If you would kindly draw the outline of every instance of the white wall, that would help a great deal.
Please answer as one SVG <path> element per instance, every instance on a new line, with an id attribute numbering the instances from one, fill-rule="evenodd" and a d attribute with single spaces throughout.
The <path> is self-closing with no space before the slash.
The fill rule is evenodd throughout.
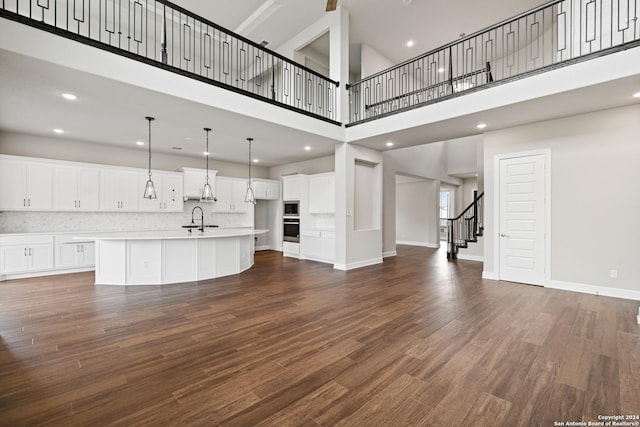
<path id="1" fill-rule="evenodd" d="M 452 175 L 476 175 L 478 168 L 478 157 L 477 148 L 482 139 L 482 135 L 476 135 L 447 141 L 447 174 Z"/>
<path id="2" fill-rule="evenodd" d="M 361 46 L 361 79 L 363 79 L 395 65 L 395 64 L 369 45 L 363 43 Z"/>
<path id="3" fill-rule="evenodd" d="M 437 181 L 433 180 L 420 180 L 422 181 L 396 184 L 396 239 L 398 244 L 405 244 L 430 247 L 439 247 L 437 210 L 432 209 L 438 200 Z"/>
<path id="4" fill-rule="evenodd" d="M 382 262 L 382 230 L 379 217 L 382 213 L 382 196 L 383 158 L 382 153 L 366 148 L 345 143 L 336 145 L 335 164 L 336 194 L 336 211 L 335 215 L 336 239 L 336 252 L 334 268 L 346 270 Z M 356 195 L 355 169 L 357 164 L 363 162 L 372 165 L 371 184 L 367 187 L 370 191 L 371 209 L 376 211 L 372 217 L 378 226 L 371 229 L 356 229 L 354 212 L 362 207 L 355 206 L 359 199 Z M 357 190 L 362 191 L 363 187 Z"/>
<path id="5" fill-rule="evenodd" d="M 334 171 L 335 167 L 335 156 L 329 156 L 280 166 L 276 166 L 269 169 L 269 179 L 279 179 L 283 176 L 299 173 L 302 174 L 312 174 L 330 172 Z"/>
<path id="6" fill-rule="evenodd" d="M 7 132 L 0 132 L 0 154 L 5 154 L 61 160 L 130 167 L 147 168 L 148 156 L 146 148 L 131 148 L 83 142 L 54 137 L 46 137 Z M 198 158 L 165 153 L 152 152 L 152 169 L 174 171 L 183 166 L 203 169 L 205 165 L 204 158 Z M 247 164 L 220 161 L 210 158 L 209 163 L 210 170 L 218 170 L 218 175 L 243 178 L 247 176 Z M 268 178 L 268 168 L 252 165 L 252 176 L 259 178 Z"/>
<path id="7" fill-rule="evenodd" d="M 497 214 L 494 210 L 495 197 L 494 157 L 499 154 L 520 152 L 550 148 L 551 152 L 551 281 L 550 286 L 569 288 L 573 286 L 585 291 L 612 292 L 628 297 L 637 296 L 640 300 L 640 229 L 637 225 L 637 215 L 640 210 L 640 199 L 637 188 L 640 180 L 640 105 L 636 105 L 576 116 L 486 133 L 484 141 L 485 191 L 485 222 L 484 277 L 496 277 L 498 270 L 494 221 Z M 618 270 L 618 279 L 609 278 L 611 269 Z"/>

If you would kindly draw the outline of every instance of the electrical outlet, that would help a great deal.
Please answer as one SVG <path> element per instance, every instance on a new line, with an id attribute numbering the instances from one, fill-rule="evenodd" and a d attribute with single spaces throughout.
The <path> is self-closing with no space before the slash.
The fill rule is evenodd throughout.
<path id="1" fill-rule="evenodd" d="M 610 270 L 610 277 L 614 279 L 617 279 L 618 277 L 618 270 Z"/>

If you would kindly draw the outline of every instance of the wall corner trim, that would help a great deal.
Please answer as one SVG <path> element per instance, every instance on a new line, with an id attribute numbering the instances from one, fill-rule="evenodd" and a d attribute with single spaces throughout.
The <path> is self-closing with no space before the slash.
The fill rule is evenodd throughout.
<path id="1" fill-rule="evenodd" d="M 334 265 L 334 269 L 341 270 L 350 270 L 354 269 L 368 266 L 383 263 L 383 258 L 381 257 L 373 258 L 368 260 L 364 260 L 346 264 L 342 264 L 336 263 Z"/>

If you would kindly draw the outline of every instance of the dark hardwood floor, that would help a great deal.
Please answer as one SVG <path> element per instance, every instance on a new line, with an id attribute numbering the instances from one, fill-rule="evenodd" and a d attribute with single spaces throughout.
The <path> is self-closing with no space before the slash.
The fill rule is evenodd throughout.
<path id="1" fill-rule="evenodd" d="M 196 283 L 131 288 L 93 285 L 93 272 L 2 282 L 0 286 L 0 425 L 99 425 L 368 426 L 554 426 L 554 422 L 597 420 L 598 415 L 640 415 L 640 327 L 636 322 L 638 302 L 580 294 L 509 283 L 481 280 L 481 264 L 467 261 L 447 262 L 443 251 L 398 246 L 398 257 L 386 259 L 383 264 L 346 272 L 332 270 L 330 265 L 284 258 L 277 252 L 257 252 L 255 268 L 239 275 Z"/>

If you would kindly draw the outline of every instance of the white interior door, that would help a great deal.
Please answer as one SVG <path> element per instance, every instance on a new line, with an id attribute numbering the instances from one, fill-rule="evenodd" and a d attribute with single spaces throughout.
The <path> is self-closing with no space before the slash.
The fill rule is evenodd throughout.
<path id="1" fill-rule="evenodd" d="M 500 185 L 499 204 L 500 226 L 499 231 L 500 273 L 500 280 L 539 285 L 545 285 L 545 230 L 546 226 L 545 189 L 545 158 L 543 154 L 520 157 L 500 159 Z"/>

